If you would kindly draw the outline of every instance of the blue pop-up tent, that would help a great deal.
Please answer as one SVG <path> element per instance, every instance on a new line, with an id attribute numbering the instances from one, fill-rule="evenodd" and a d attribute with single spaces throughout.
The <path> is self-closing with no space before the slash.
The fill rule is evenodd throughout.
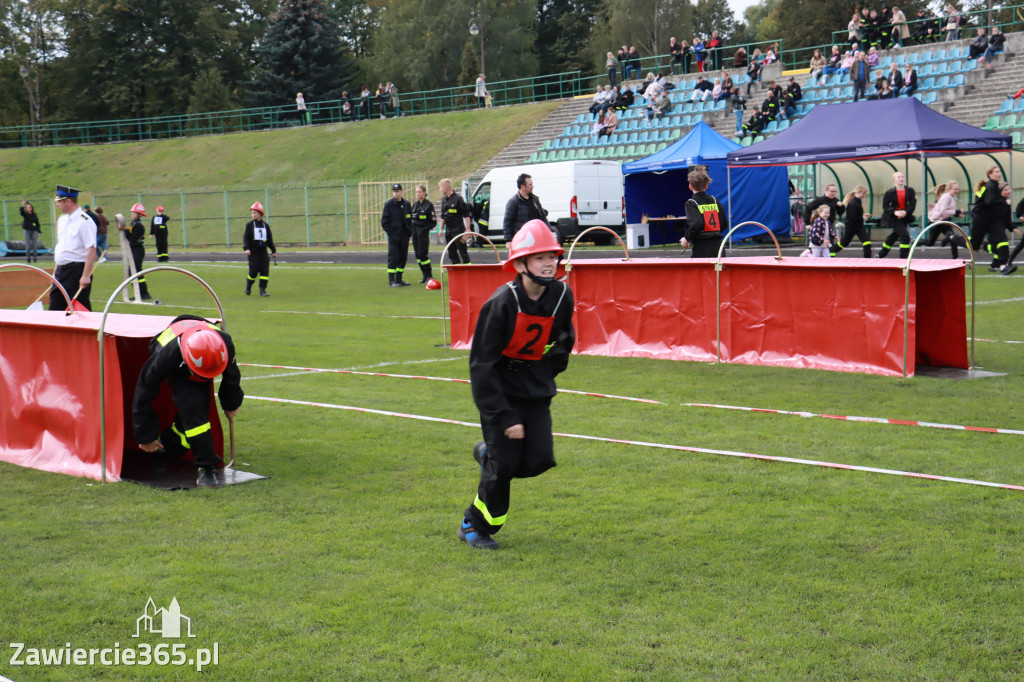
<path id="1" fill-rule="evenodd" d="M 783 168 L 727 169 L 727 154 L 743 147 L 721 135 L 701 120 L 685 137 L 655 154 L 622 165 L 627 224 L 640 224 L 644 215 L 650 218 L 662 218 L 668 216 L 685 217 L 685 203 L 692 195 L 688 187 L 687 175 L 692 165 L 705 165 L 713 182 L 708 191 L 720 201 L 732 225 L 751 220 L 760 222 L 777 234 L 789 232 L 790 224 L 787 171 Z M 682 233 L 665 226 L 650 231 L 650 244 L 671 243 L 679 239 Z M 749 225 L 734 233 L 733 240 L 739 240 L 765 233 L 757 226 Z"/>

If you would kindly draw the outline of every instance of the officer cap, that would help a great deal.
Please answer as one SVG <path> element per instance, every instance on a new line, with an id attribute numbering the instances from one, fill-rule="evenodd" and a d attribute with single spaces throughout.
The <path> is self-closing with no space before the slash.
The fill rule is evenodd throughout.
<path id="1" fill-rule="evenodd" d="M 397 183 L 393 184 L 392 189 L 394 191 L 398 191 L 402 190 L 402 186 L 400 183 Z"/>
<path id="2" fill-rule="evenodd" d="M 63 185 L 56 185 L 56 199 L 69 198 L 76 199 L 78 198 L 80 190 Z"/>

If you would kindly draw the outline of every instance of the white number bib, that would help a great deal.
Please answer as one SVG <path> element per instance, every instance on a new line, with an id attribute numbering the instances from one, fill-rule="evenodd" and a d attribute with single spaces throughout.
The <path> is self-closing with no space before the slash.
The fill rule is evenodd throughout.
<path id="1" fill-rule="evenodd" d="M 267 231 L 265 227 L 254 227 L 254 239 L 261 241 L 266 241 Z"/>

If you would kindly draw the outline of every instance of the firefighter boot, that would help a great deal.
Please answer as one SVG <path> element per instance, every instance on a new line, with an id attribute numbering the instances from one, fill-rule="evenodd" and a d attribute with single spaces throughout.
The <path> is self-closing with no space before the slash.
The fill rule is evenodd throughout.
<path id="1" fill-rule="evenodd" d="M 247 280 L 245 288 L 245 292 L 246 296 L 251 295 L 252 284 L 253 284 L 252 280 Z"/>
<path id="2" fill-rule="evenodd" d="M 429 262 L 425 263 L 421 263 L 420 268 L 423 275 L 422 279 L 418 282 L 421 284 L 424 284 L 429 281 L 432 277 L 432 270 L 431 265 Z"/>
<path id="3" fill-rule="evenodd" d="M 396 280 L 396 275 L 393 271 L 388 273 L 389 279 L 389 287 L 397 287 L 402 286 Z"/>
<path id="4" fill-rule="evenodd" d="M 403 272 L 400 271 L 396 273 L 395 277 L 397 285 L 401 287 L 407 286 L 411 286 L 411 283 L 405 282 L 403 280 Z"/>
<path id="5" fill-rule="evenodd" d="M 473 528 L 469 522 L 463 519 L 457 531 L 457 535 L 458 539 L 465 542 L 471 547 L 496 550 L 499 546 L 497 542 L 489 535 L 479 533 Z"/>

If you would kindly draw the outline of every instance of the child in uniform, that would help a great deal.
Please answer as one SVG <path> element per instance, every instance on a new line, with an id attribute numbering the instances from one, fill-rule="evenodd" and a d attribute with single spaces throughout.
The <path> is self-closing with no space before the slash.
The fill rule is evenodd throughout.
<path id="1" fill-rule="evenodd" d="M 243 247 L 248 258 L 249 270 L 245 291 L 245 295 L 250 295 L 253 282 L 259 277 L 259 296 L 269 296 L 267 289 L 269 281 L 269 260 L 268 249 L 273 255 L 276 263 L 276 252 L 269 223 L 263 220 L 264 212 L 262 205 L 257 201 L 250 208 L 252 220 L 246 224 L 243 236 Z"/>
<path id="2" fill-rule="evenodd" d="M 550 400 L 556 393 L 555 376 L 565 370 L 575 339 L 572 318 L 575 300 L 567 284 L 554 279 L 563 250 L 544 221 L 537 219 L 527 222 L 512 239 L 504 269 L 518 273 L 517 278 L 496 290 L 481 309 L 473 338 L 470 356 L 470 374 L 473 397 L 480 413 L 484 441 L 474 448 L 474 457 L 481 466 L 477 497 L 465 512 L 456 536 L 474 548 L 497 549 L 498 543 L 491 537 L 505 524 L 510 502 L 511 479 L 534 477 L 555 466 L 550 408 Z"/>

